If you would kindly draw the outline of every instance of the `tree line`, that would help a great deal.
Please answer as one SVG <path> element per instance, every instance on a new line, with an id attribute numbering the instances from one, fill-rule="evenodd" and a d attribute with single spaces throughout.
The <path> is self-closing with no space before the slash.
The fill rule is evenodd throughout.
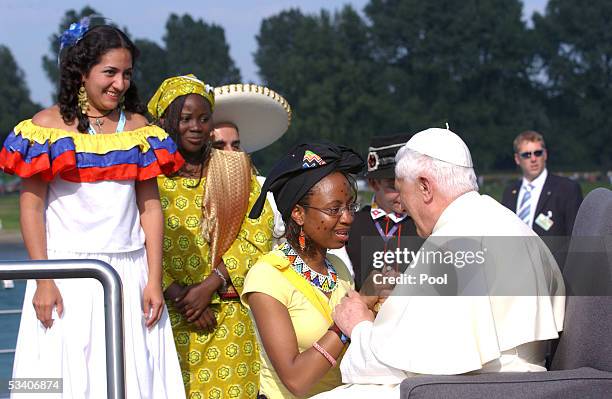
<path id="1" fill-rule="evenodd" d="M 293 108 L 292 124 L 286 135 L 271 146 L 253 155 L 255 162 L 265 171 L 292 143 L 307 139 L 325 139 L 351 146 L 365 154 L 371 135 L 411 133 L 433 126 L 444 127 L 447 122 L 469 145 L 479 173 L 514 169 L 511 140 L 522 130 L 533 129 L 544 133 L 549 149 L 551 167 L 556 170 L 612 169 L 611 120 L 612 90 L 612 1 L 595 0 L 585 3 L 568 0 L 550 0 L 543 14 L 535 13 L 530 25 L 522 19 L 522 2 L 518 0 L 369 0 L 362 13 L 348 5 L 336 11 L 306 14 L 297 9 L 289 9 L 263 20 L 256 39 L 258 46 L 254 56 L 262 82 L 285 97 Z M 135 75 L 141 96 L 146 101 L 165 77 L 191 72 L 213 85 L 240 82 L 241 74 L 230 55 L 223 27 L 183 14 L 168 17 L 162 46 L 145 38 L 134 39 L 141 52 Z M 0 98 L 0 131 L 5 135 L 20 118 L 29 117 L 38 105 L 31 102 L 22 74 L 7 48 L 0 46 L 0 88 L 5 95 Z M 57 83 L 57 52 L 59 35 L 70 23 L 97 11 L 85 6 L 81 11 L 69 10 L 50 39 L 50 54 L 43 56 L 43 65 L 50 80 Z"/>

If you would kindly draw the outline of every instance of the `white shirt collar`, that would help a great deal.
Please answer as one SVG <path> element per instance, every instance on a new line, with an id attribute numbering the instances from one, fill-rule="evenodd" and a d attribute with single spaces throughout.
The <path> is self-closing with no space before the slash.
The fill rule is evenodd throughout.
<path id="1" fill-rule="evenodd" d="M 522 179 L 522 184 L 521 188 L 523 188 L 529 185 L 530 183 L 533 187 L 533 189 L 537 189 L 541 191 L 546 180 L 548 174 L 546 168 L 544 168 L 544 169 L 534 180 L 530 182 L 524 177 Z"/>
<path id="2" fill-rule="evenodd" d="M 375 220 L 388 216 L 394 223 L 399 223 L 407 217 L 407 213 L 402 213 L 390 212 L 388 213 L 381 208 L 376 204 L 375 200 L 373 200 L 371 205 L 370 214 L 372 219 Z"/>

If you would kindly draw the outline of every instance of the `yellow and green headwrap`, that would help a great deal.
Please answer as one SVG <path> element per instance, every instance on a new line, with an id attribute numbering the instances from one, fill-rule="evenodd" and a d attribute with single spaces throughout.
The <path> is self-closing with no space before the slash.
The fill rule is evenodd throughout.
<path id="1" fill-rule="evenodd" d="M 164 80 L 153 96 L 150 100 L 147 107 L 150 114 L 156 119 L 161 118 L 168 106 L 179 96 L 190 94 L 199 94 L 209 101 L 212 110 L 214 107 L 214 88 L 200 80 L 193 74 L 188 75 L 173 77 Z"/>

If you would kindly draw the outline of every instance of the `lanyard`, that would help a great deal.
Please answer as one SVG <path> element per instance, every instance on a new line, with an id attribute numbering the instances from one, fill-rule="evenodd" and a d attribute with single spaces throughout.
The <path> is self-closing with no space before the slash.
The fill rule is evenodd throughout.
<path id="1" fill-rule="evenodd" d="M 375 224 L 378 231 L 385 244 L 384 246 L 384 250 L 386 253 L 388 241 L 392 238 L 397 230 L 397 248 L 400 248 L 401 230 L 401 222 L 395 223 L 393 227 L 389 231 L 389 226 L 390 218 L 386 215 L 386 227 L 384 233 L 381 227 L 379 221 L 376 221 Z M 398 265 L 396 261 L 395 267 L 395 271 L 398 272 Z"/>
<path id="2" fill-rule="evenodd" d="M 393 236 L 398 229 L 400 225 L 399 223 L 395 224 L 388 232 L 384 232 L 379 222 L 380 221 L 375 221 L 375 225 L 379 234 L 385 243 L 386 244 Z M 389 220 L 387 217 L 387 227 L 388 229 Z"/>

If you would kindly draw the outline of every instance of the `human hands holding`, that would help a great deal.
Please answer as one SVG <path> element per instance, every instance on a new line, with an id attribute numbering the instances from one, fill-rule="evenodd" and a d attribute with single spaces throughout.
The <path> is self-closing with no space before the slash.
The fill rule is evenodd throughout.
<path id="1" fill-rule="evenodd" d="M 37 287 L 32 301 L 36 314 L 38 320 L 43 324 L 45 328 L 51 328 L 53 324 L 52 313 L 53 308 L 55 307 L 58 315 L 61 317 L 63 313 L 63 300 L 60 291 L 53 280 L 37 280 Z"/>
<path id="2" fill-rule="evenodd" d="M 393 268 L 386 268 L 374 270 L 366 277 L 362 288 L 360 291 L 362 298 L 370 310 L 377 312 L 388 297 L 392 292 L 396 284 L 391 284 L 390 281 L 394 281 L 401 273 Z M 388 277 L 393 277 L 393 279 L 389 279 Z"/>
<path id="3" fill-rule="evenodd" d="M 378 285 L 377 288 L 378 301 L 374 306 L 374 311 L 377 313 L 382 305 L 391 294 L 395 287 L 396 283 L 390 283 L 390 281 L 395 281 L 401 274 L 397 269 L 389 267 L 384 269 L 382 273 L 383 277 L 388 278 L 385 280 L 383 280 L 383 283 Z"/>
<path id="4" fill-rule="evenodd" d="M 176 303 L 177 298 L 178 298 L 184 295 L 187 291 L 189 287 L 187 286 L 183 286 L 177 283 L 173 282 L 164 292 L 164 296 L 166 300 L 169 303 Z"/>
<path id="5" fill-rule="evenodd" d="M 216 290 L 215 286 L 209 283 L 209 279 L 206 279 L 200 283 L 195 284 L 185 287 L 180 296 L 176 297 L 175 302 L 175 306 L 180 313 L 186 318 L 188 322 L 192 323 L 200 319 L 200 317 L 205 310 L 210 304 L 213 295 Z"/>
<path id="6" fill-rule="evenodd" d="M 340 303 L 335 308 L 333 312 L 332 317 L 335 323 L 342 331 L 346 336 L 350 337 L 353 329 L 356 325 L 363 321 L 374 321 L 374 315 L 372 311 L 368 309 L 367 304 L 357 291 L 349 291 L 348 296 L 343 298 Z"/>
<path id="7" fill-rule="evenodd" d="M 366 295 L 362 294 L 361 297 L 362 300 L 370 310 L 374 311 L 376 306 L 377 306 L 379 299 L 380 298 L 376 295 Z"/>
<path id="8" fill-rule="evenodd" d="M 152 328 L 159 320 L 163 311 L 164 299 L 160 284 L 149 281 L 143 291 L 143 312 L 146 322 L 146 328 Z"/>
<path id="9" fill-rule="evenodd" d="M 211 331 L 216 327 L 217 323 L 215 315 L 208 303 L 196 318 L 190 318 L 194 321 L 190 321 L 187 315 L 188 305 L 185 303 L 191 299 L 187 297 L 187 294 L 199 284 L 196 284 L 188 286 L 183 286 L 173 282 L 164 292 L 166 300 L 175 305 L 176 309 L 189 321 L 194 323 L 198 329 L 206 331 Z M 178 304 L 181 299 L 183 299 L 182 305 L 186 305 L 179 307 Z M 191 294 L 196 294 L 198 290 L 197 289 Z"/>
<path id="10" fill-rule="evenodd" d="M 217 325 L 216 315 L 209 305 L 201 312 L 199 317 L 195 320 L 194 324 L 201 330 L 208 332 L 213 332 Z"/>

